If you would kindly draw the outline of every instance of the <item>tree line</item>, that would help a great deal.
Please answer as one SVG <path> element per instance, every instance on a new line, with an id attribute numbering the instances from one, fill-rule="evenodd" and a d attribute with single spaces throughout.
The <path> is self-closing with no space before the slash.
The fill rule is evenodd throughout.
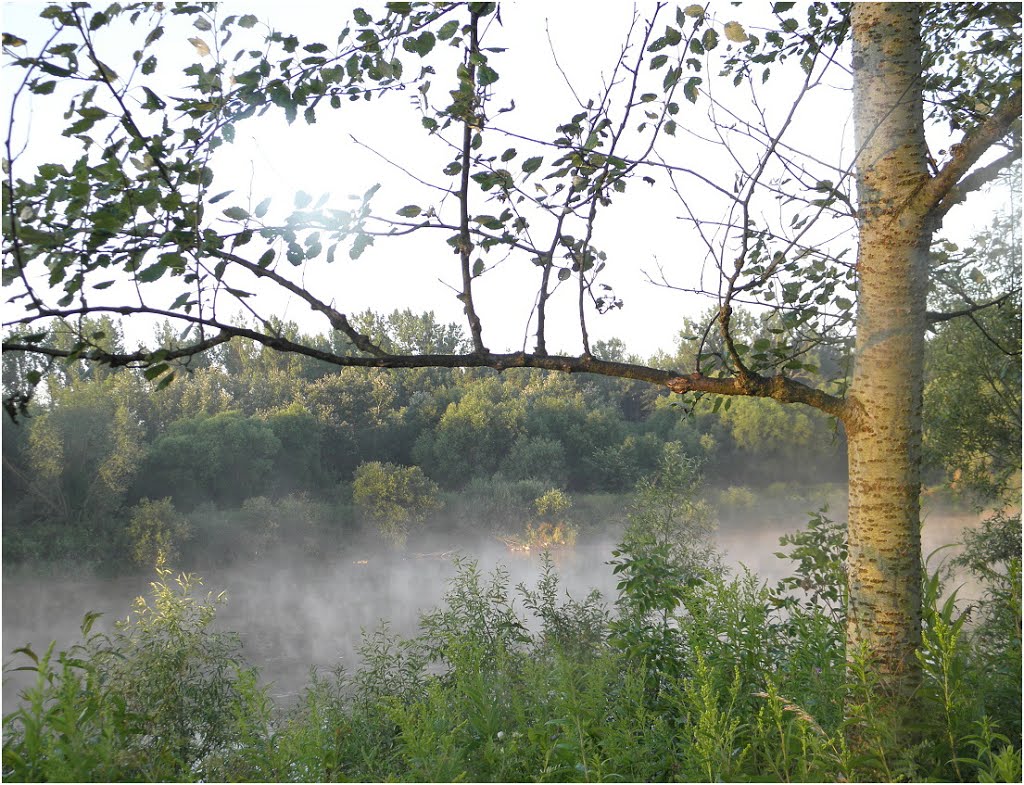
<path id="1" fill-rule="evenodd" d="M 4 426 L 5 559 L 78 555 L 91 548 L 114 560 L 129 557 L 126 531 L 139 506 L 167 498 L 176 513 L 201 516 L 251 508 L 257 498 L 276 503 L 296 494 L 314 502 L 341 506 L 339 528 L 344 528 L 356 472 L 367 463 L 419 468 L 424 476 L 446 492 L 483 495 L 483 487 L 519 487 L 523 495 L 554 488 L 574 493 L 625 493 L 657 468 L 665 443 L 674 442 L 699 462 L 713 487 L 844 480 L 843 435 L 815 411 L 773 407 L 753 398 L 716 406 L 710 399 L 684 409 L 665 392 L 628 380 L 514 369 L 500 373 L 486 369 L 342 370 L 310 359 L 277 353 L 250 342 L 234 342 L 192 361 L 164 388 L 140 371 L 107 369 L 85 363 L 55 364 L 46 371 L 45 394 L 37 396 L 28 416 Z M 439 324 L 431 313 L 395 312 L 386 316 L 367 312 L 359 316 L 383 345 L 454 351 L 464 340 L 460 326 Z M 122 326 L 104 317 L 87 328 L 114 351 L 124 350 Z M 597 354 L 615 362 L 627 359 L 626 347 L 615 339 L 594 344 Z M 311 344 L 328 343 L 328 336 L 299 336 L 295 324 L 281 324 L 279 330 Z M 5 384 L 13 384 L 25 370 L 5 355 Z M 752 344 L 771 322 L 747 317 Z M 676 353 L 692 352 L 689 324 L 682 329 Z M 56 324 L 50 338 L 58 346 L 71 327 Z M 651 361 L 673 365 L 679 358 L 665 354 Z M 818 349 L 822 363 L 836 365 L 836 358 Z"/>

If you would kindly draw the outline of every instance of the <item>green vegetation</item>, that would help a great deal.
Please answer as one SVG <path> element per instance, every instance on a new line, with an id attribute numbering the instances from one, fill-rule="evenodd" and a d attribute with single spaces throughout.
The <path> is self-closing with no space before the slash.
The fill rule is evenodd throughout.
<path id="1" fill-rule="evenodd" d="M 158 382 L 133 369 L 112 371 L 76 363 L 49 369 L 45 393 L 29 404 L 29 416 L 4 427 L 4 559 L 6 563 L 62 562 L 120 572 L 132 564 L 152 565 L 159 550 L 206 569 L 246 558 L 280 544 L 323 539 L 326 557 L 363 532 L 400 545 L 414 528 L 425 533 L 446 525 L 520 537 L 555 545 L 570 532 L 553 532 L 564 516 L 556 507 L 537 509 L 537 500 L 554 490 L 573 500 L 576 529 L 603 524 L 579 508 L 583 495 L 628 493 L 640 479 L 656 473 L 669 443 L 680 472 L 702 470 L 712 497 L 737 507 L 764 504 L 764 488 L 775 482 L 844 481 L 843 441 L 823 415 L 744 401 L 717 409 L 706 399 L 689 411 L 676 405 L 668 392 L 658 393 L 625 380 L 525 370 L 403 371 L 341 369 L 237 341 L 214 351 L 156 394 Z M 408 345 L 459 344 L 461 329 L 407 313 L 360 316 L 381 342 Z M 115 348 L 123 341 L 119 325 L 107 319 L 94 325 Z M 15 354 L 5 354 L 5 385 L 16 387 Z M 622 346 L 597 346 L 615 356 Z M 303 340 L 322 343 L 326 336 L 305 336 Z M 751 317 L 750 330 L 767 329 Z M 296 334 L 294 325 L 280 325 L 284 333 Z M 678 352 L 688 351 L 683 331 Z M 62 341 L 62 327 L 48 341 Z M 611 518 L 621 520 L 621 501 Z M 672 517 L 663 509 L 652 520 Z M 665 498 L 665 509 L 680 500 Z M 708 515 L 688 507 L 685 514 Z"/>
<path id="2" fill-rule="evenodd" d="M 927 581 L 920 719 L 912 746 L 901 743 L 890 712 L 874 705 L 869 660 L 860 654 L 844 662 L 841 576 L 833 567 L 845 547 L 836 525 L 818 515 L 809 528 L 784 540 L 794 576 L 771 588 L 751 574 L 680 571 L 670 542 L 625 541 L 617 552 L 620 595 L 611 610 L 594 594 L 581 600 L 566 596 L 548 555 L 535 587 L 510 587 L 507 572 L 482 575 L 473 562 L 460 561 L 442 607 L 422 616 L 419 635 L 400 640 L 383 627 L 364 636 L 358 670 L 313 675 L 297 706 L 276 708 L 240 656 L 238 640 L 211 627 L 219 598 L 197 596 L 198 579 L 159 569 L 150 601 L 141 600 L 111 636 L 89 634 L 95 615 L 85 618 L 82 643 L 65 652 L 20 650 L 37 676 L 20 708 L 4 718 L 3 775 L 8 781 L 240 781 L 665 781 L 803 781 L 908 780 L 1020 781 L 1020 548 L 987 577 L 988 595 L 971 622 L 954 595 L 941 601 L 938 575 Z M 962 562 L 990 567 L 993 548 L 1003 554 L 1019 521 L 999 519 L 970 538 Z M 851 732 L 861 741 L 856 753 L 846 743 Z M 844 719 L 844 700 L 859 709 Z"/>
<path id="3" fill-rule="evenodd" d="M 353 499 L 360 512 L 375 523 L 381 535 L 394 545 L 401 546 L 405 544 L 411 526 L 422 522 L 428 513 L 441 507 L 436 483 L 426 478 L 419 467 L 401 467 L 388 463 L 372 462 L 363 464 L 357 468 L 353 484 Z"/>
<path id="4" fill-rule="evenodd" d="M 621 592 L 610 609 L 596 596 L 569 598 L 548 555 L 537 585 L 510 587 L 506 572 L 483 576 L 472 562 L 461 561 L 443 607 L 422 617 L 420 635 L 400 640 L 384 627 L 365 636 L 357 670 L 313 675 L 298 705 L 275 706 L 233 636 L 213 629 L 216 601 L 196 596 L 197 579 L 160 570 L 151 598 L 109 636 L 91 634 L 92 615 L 83 624 L 83 642 L 65 652 L 20 650 L 37 679 L 4 722 L 3 777 L 18 780 L 740 780 L 927 779 L 1020 781 L 1021 549 L 1019 512 L 1004 506 L 967 537 L 957 564 L 985 585 L 985 598 L 973 606 L 943 593 L 938 574 L 926 582 L 920 688 L 911 709 L 879 699 L 877 672 L 867 654 L 846 651 L 846 527 L 821 512 L 780 543 L 792 572 L 770 587 L 748 572 L 730 576 L 711 543 L 717 505 L 756 523 L 799 488 L 781 480 L 843 479 L 843 437 L 821 416 L 742 399 L 723 407 L 701 398 L 688 410 L 629 381 L 531 371 L 340 371 L 236 341 L 156 393 L 144 374 L 71 364 L 52 368 L 27 417 L 4 426 L 4 560 L 9 564 L 122 572 L 168 559 L 213 570 L 288 549 L 302 558 L 332 558 L 367 535 L 401 547 L 420 533 L 443 533 L 456 543 L 482 531 L 528 552 L 562 548 L 606 524 L 628 523 L 613 560 Z M 935 480 L 954 479 L 954 494 L 977 503 L 1011 501 L 1020 468 L 1015 432 L 996 406 L 974 410 L 970 442 L 960 438 L 957 421 L 928 421 L 926 468 Z M 423 315 L 364 316 L 382 341 L 427 342 L 438 333 L 459 341 L 460 331 Z M 931 342 L 936 357 L 927 395 L 962 401 L 965 373 L 951 373 L 950 341 L 978 338 L 946 327 Z M 976 355 L 975 364 L 996 381 L 989 404 L 1020 388 L 999 352 Z M 119 342 L 117 324 L 96 324 Z M 677 352 L 689 351 L 684 327 Z"/>

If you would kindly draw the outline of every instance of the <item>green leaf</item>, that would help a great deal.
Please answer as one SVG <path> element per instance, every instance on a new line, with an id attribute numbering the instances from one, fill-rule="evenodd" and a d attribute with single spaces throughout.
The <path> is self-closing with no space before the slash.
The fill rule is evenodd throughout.
<path id="1" fill-rule="evenodd" d="M 498 73 L 492 68 L 486 64 L 480 66 L 477 76 L 478 83 L 482 86 L 488 86 L 498 81 L 499 77 Z"/>
<path id="2" fill-rule="evenodd" d="M 237 206 L 227 208 L 223 212 L 226 217 L 233 220 L 246 220 L 249 216 L 248 211 L 241 207 Z"/>
<path id="3" fill-rule="evenodd" d="M 667 63 L 668 59 L 667 55 L 662 54 L 656 56 L 651 60 L 650 65 L 650 70 L 655 70 L 661 67 Z"/>
<path id="4" fill-rule="evenodd" d="M 434 34 L 429 31 L 424 31 L 421 35 L 417 37 L 415 51 L 421 57 L 425 57 L 434 48 L 436 41 Z"/>
<path id="5" fill-rule="evenodd" d="M 481 275 L 484 270 L 484 264 L 483 260 L 478 258 L 474 263 L 472 274 L 473 277 L 477 277 Z"/>
<path id="6" fill-rule="evenodd" d="M 503 162 L 507 162 L 517 156 L 517 152 L 515 148 L 509 148 L 501 155 L 500 160 Z"/>
<path id="7" fill-rule="evenodd" d="M 543 156 L 538 156 L 536 157 L 532 157 L 523 162 L 522 169 L 524 173 L 529 174 L 536 172 L 542 164 L 543 160 Z"/>
<path id="8" fill-rule="evenodd" d="M 238 23 L 240 27 L 248 29 L 253 27 L 258 21 L 257 17 L 251 14 L 246 14 L 239 18 Z"/>
<path id="9" fill-rule="evenodd" d="M 258 261 L 258 266 L 264 268 L 269 266 L 273 260 L 275 255 L 275 249 L 269 249 L 262 255 Z"/>
<path id="10" fill-rule="evenodd" d="M 684 86 L 684 97 L 692 103 L 696 103 L 698 96 L 698 86 L 704 81 L 699 77 L 691 77 Z"/>
<path id="11" fill-rule="evenodd" d="M 564 281 L 569 279 L 571 275 L 571 271 L 567 268 L 563 268 L 558 270 L 558 277 L 557 275 L 559 281 Z"/>
<path id="12" fill-rule="evenodd" d="M 407 205 L 397 211 L 397 215 L 408 218 L 414 218 L 421 214 L 422 208 L 417 205 Z"/>
<path id="13" fill-rule="evenodd" d="M 271 202 L 271 198 L 269 197 L 263 200 L 256 206 L 254 214 L 256 218 L 263 218 L 267 212 L 268 209 Z"/>
<path id="14" fill-rule="evenodd" d="M 207 203 L 214 204 L 222 200 L 231 194 L 234 190 L 227 190 L 229 191 L 222 192 L 209 199 Z"/>
<path id="15" fill-rule="evenodd" d="M 159 263 L 165 266 L 169 269 L 174 270 L 183 271 L 186 264 L 186 259 L 182 254 L 175 252 L 169 252 L 158 255 Z"/>
<path id="16" fill-rule="evenodd" d="M 704 33 L 702 37 L 702 44 L 705 50 L 712 50 L 717 47 L 719 40 L 717 32 L 712 28 L 708 28 Z"/>
<path id="17" fill-rule="evenodd" d="M 437 36 L 440 40 L 445 41 L 453 37 L 459 28 L 459 22 L 456 20 L 450 20 L 443 25 L 439 30 Z"/>
<path id="18" fill-rule="evenodd" d="M 185 292 L 180 294 L 171 305 L 169 310 L 176 310 L 180 308 L 186 304 L 191 296 L 191 292 Z"/>
<path id="19" fill-rule="evenodd" d="M 353 10 L 353 17 L 356 23 L 360 25 L 368 25 L 372 22 L 372 18 L 363 8 L 357 8 Z"/>
<path id="20" fill-rule="evenodd" d="M 139 282 L 147 283 L 155 281 L 162 277 L 168 268 L 163 262 L 158 262 L 138 273 L 136 277 Z"/>

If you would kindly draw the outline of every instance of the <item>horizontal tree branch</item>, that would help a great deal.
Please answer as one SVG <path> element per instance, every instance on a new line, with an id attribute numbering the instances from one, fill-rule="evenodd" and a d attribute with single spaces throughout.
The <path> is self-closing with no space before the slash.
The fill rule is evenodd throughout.
<path id="1" fill-rule="evenodd" d="M 947 312 L 936 312 L 930 311 L 926 312 L 926 318 L 929 324 L 933 324 L 952 320 L 958 318 L 971 315 L 987 308 L 999 305 L 1022 290 L 1018 287 L 1003 294 L 997 298 L 983 303 L 971 304 L 969 307 L 955 311 Z"/>
<path id="2" fill-rule="evenodd" d="M 175 349 L 141 350 L 131 353 L 111 353 L 96 347 L 75 352 L 36 344 L 16 341 L 4 341 L 2 345 L 3 352 L 16 351 L 32 354 L 37 354 L 57 358 L 70 358 L 83 359 L 114 367 L 139 366 L 191 357 L 203 353 L 216 346 L 228 342 L 233 336 L 229 333 L 222 332 L 212 338 Z"/>
<path id="3" fill-rule="evenodd" d="M 509 354 L 481 353 L 454 355 L 417 354 L 409 355 L 346 356 L 310 347 L 279 336 L 267 335 L 249 328 L 216 324 L 222 330 L 218 336 L 190 346 L 161 352 L 157 357 L 161 360 L 176 359 L 201 353 L 233 338 L 246 338 L 276 350 L 302 355 L 341 367 L 388 368 L 394 369 L 431 367 L 448 368 L 490 368 L 500 371 L 512 368 L 532 368 L 569 373 L 585 373 L 643 381 L 665 387 L 678 394 L 692 392 L 772 398 L 785 403 L 802 403 L 841 418 L 845 412 L 844 400 L 783 376 L 761 377 L 751 373 L 745 379 L 708 377 L 698 373 L 683 376 L 676 371 L 602 360 L 589 356 L 574 357 L 530 354 L 522 352 Z M 77 357 L 118 367 L 155 361 L 155 352 L 111 353 L 96 349 L 77 352 L 17 341 L 4 341 L 2 351 L 15 351 L 61 358 Z M 152 312 L 152 308 L 114 307 L 48 312 L 42 316 L 65 317 L 81 315 L 83 310 L 93 313 L 112 312 L 125 316 Z M 8 324 L 30 324 L 41 318 L 37 314 Z M 192 316 L 189 321 L 202 321 Z"/>
<path id="4" fill-rule="evenodd" d="M 836 417 L 846 423 L 850 411 L 846 400 L 829 394 L 788 377 L 779 375 L 768 377 L 751 374 L 744 377 L 733 377 L 713 378 L 696 373 L 683 376 L 675 376 L 664 384 L 675 393 L 699 392 L 726 395 L 771 398 L 782 403 L 802 403 Z"/>
<path id="5" fill-rule="evenodd" d="M 500 354 L 488 352 L 455 355 L 433 354 L 358 356 L 341 355 L 304 345 L 283 337 L 267 335 L 248 328 L 221 325 L 221 333 L 213 338 L 178 349 L 124 353 L 112 353 L 96 348 L 77 352 L 14 340 L 2 342 L 2 352 L 16 351 L 58 358 L 79 358 L 116 367 L 154 363 L 195 355 L 234 338 L 247 338 L 275 350 L 306 356 L 339 367 L 406 369 L 430 367 L 443 368 L 489 368 L 499 371 L 515 368 L 531 368 L 568 373 L 586 373 L 646 382 L 667 388 L 677 394 L 692 392 L 755 397 L 769 397 L 783 403 L 802 403 L 844 420 L 848 409 L 844 400 L 785 376 L 763 377 L 752 373 L 743 378 L 734 377 L 716 378 L 697 373 L 682 375 L 675 371 L 633 364 L 601 360 L 587 355 L 576 357 L 531 354 L 523 352 Z M 92 313 L 102 310 L 127 315 L 147 311 L 139 308 L 86 309 Z M 83 309 L 78 309 L 50 316 L 75 316 Z M 13 323 L 31 323 L 39 317 L 28 317 Z"/>

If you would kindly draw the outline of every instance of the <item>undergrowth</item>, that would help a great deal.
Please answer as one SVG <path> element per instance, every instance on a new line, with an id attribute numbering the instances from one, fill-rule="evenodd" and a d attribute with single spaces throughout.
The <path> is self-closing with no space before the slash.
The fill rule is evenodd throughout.
<path id="1" fill-rule="evenodd" d="M 769 587 L 748 571 L 731 577 L 720 569 L 700 569 L 663 541 L 627 536 L 613 557 L 621 594 L 610 608 L 596 595 L 571 599 L 546 553 L 537 585 L 512 587 L 504 569 L 484 575 L 472 561 L 459 561 L 443 605 L 422 617 L 419 635 L 402 640 L 384 626 L 364 636 L 358 670 L 313 674 L 300 702 L 285 712 L 275 708 L 240 655 L 237 638 L 212 629 L 218 598 L 197 596 L 198 579 L 159 569 L 150 596 L 108 636 L 91 633 L 93 614 L 83 623 L 83 642 L 66 651 L 19 651 L 35 678 L 18 709 L 3 718 L 3 778 L 8 780 L 405 781 L 780 781 L 943 780 L 1020 782 L 1020 555 L 1011 548 L 999 565 L 986 553 L 993 538 L 968 541 L 963 566 L 977 555 L 989 588 L 985 601 L 968 608 L 953 593 L 944 599 L 938 575 L 927 581 L 921 687 L 910 730 L 876 702 L 868 661 L 843 650 L 842 527 L 819 512 L 806 530 L 783 539 L 781 557 L 792 561 L 793 576 Z"/>

